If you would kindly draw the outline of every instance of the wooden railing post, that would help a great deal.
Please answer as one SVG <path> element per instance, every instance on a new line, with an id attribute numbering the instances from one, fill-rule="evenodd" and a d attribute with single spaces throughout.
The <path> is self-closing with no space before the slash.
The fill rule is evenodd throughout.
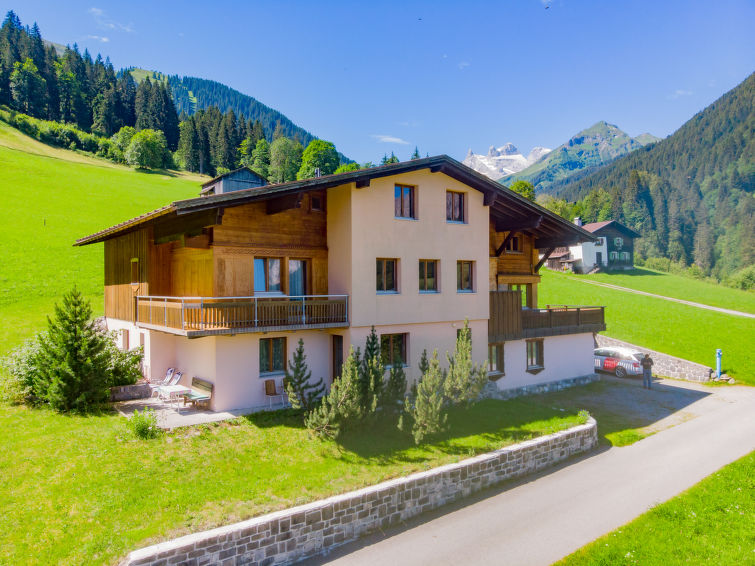
<path id="1" fill-rule="evenodd" d="M 577 310 L 577 325 L 578 327 L 581 326 L 581 308 L 578 307 Z"/>

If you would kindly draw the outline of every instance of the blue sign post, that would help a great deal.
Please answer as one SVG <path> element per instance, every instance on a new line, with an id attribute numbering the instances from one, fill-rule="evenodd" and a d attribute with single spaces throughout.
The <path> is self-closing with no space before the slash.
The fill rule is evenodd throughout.
<path id="1" fill-rule="evenodd" d="M 716 374 L 717 378 L 720 378 L 722 373 L 721 368 L 722 351 L 720 348 L 716 350 Z"/>

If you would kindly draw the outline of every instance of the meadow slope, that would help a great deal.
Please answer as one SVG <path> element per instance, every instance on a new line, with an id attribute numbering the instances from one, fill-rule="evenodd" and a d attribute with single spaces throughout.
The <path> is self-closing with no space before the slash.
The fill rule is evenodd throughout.
<path id="1" fill-rule="evenodd" d="M 3 243 L 4 265 L 0 273 L 0 318 L 4 323 L 0 329 L 0 356 L 41 328 L 55 301 L 75 284 L 91 300 L 96 314 L 102 313 L 103 257 L 102 244 L 83 247 L 72 247 L 76 239 L 173 201 L 198 195 L 201 176 L 171 171 L 142 172 L 85 154 L 47 146 L 0 121 L 0 185 L 3 189 L 3 205 L 0 211 L 0 239 Z"/>
<path id="2" fill-rule="evenodd" d="M 606 305 L 606 335 L 713 367 L 715 363 L 715 348 L 723 348 L 723 370 L 741 381 L 755 385 L 755 353 L 752 348 L 752 338 L 755 333 L 755 322 L 751 319 L 706 310 L 657 298 L 633 294 L 629 292 L 586 284 L 564 274 L 543 269 L 542 284 L 538 290 L 540 307 L 547 304 Z M 720 287 L 735 294 L 736 290 Z"/>

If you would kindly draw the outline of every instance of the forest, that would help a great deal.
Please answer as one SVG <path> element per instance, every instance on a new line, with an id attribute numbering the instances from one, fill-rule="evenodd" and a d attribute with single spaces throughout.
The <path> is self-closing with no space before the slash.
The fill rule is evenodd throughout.
<path id="1" fill-rule="evenodd" d="M 677 270 L 682 269 L 700 277 L 710 277 L 720 281 L 732 281 L 740 287 L 755 276 L 755 120 L 753 106 L 755 99 L 755 73 L 739 85 L 693 117 L 668 138 L 637 150 L 583 177 L 557 188 L 556 197 L 540 196 L 540 203 L 569 219 L 579 216 L 586 222 L 616 219 L 644 234 L 636 245 L 636 254 L 640 261 L 650 260 L 651 264 L 660 265 L 655 258 L 666 258 Z"/>

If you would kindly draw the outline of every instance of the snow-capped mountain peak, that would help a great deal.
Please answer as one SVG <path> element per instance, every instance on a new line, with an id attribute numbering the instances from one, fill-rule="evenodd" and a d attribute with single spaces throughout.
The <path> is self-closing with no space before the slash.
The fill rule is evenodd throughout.
<path id="1" fill-rule="evenodd" d="M 532 149 L 527 157 L 521 154 L 517 147 L 511 143 L 507 143 L 499 147 L 490 146 L 486 155 L 472 153 L 471 147 L 462 163 L 495 180 L 510 174 L 519 172 L 538 160 L 552 150 L 539 146 Z"/>

